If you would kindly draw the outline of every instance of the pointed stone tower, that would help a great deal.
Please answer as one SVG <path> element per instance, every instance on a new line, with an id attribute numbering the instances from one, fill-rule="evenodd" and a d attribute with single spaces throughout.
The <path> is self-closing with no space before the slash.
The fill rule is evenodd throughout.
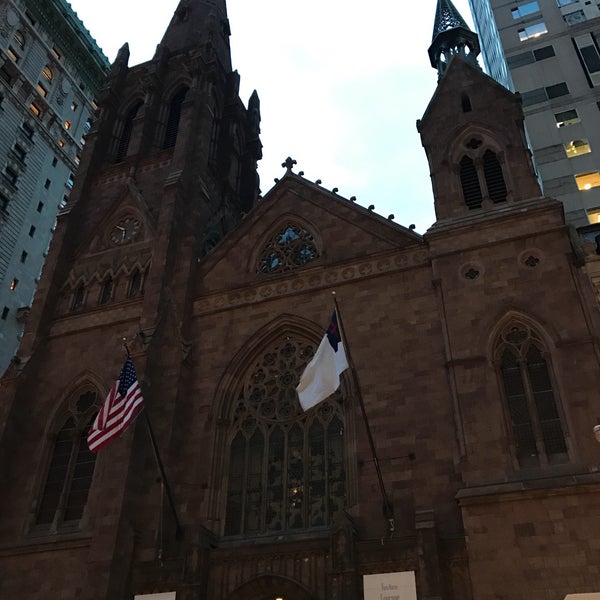
<path id="1" fill-rule="evenodd" d="M 73 491 L 73 479 L 82 468 L 93 474 L 95 458 L 85 447 L 85 431 L 91 415 L 107 394 L 107 384 L 118 374 L 124 358 L 121 340 L 126 337 L 144 390 L 147 412 L 156 420 L 156 435 L 167 462 L 173 426 L 174 407 L 183 392 L 191 346 L 187 336 L 197 282 L 197 265 L 258 201 L 257 161 L 261 158 L 259 99 L 255 91 L 246 108 L 239 97 L 239 75 L 231 67 L 228 24 L 225 1 L 181 0 L 152 61 L 129 67 L 129 49 L 126 43 L 119 52 L 98 99 L 99 112 L 87 139 L 78 174 L 67 205 L 58 216 L 57 228 L 19 352 L 0 387 L 0 456 L 27 463 L 36 454 L 57 456 L 56 435 L 73 440 L 65 470 L 52 457 L 48 469 L 59 469 L 60 489 L 52 490 L 49 483 L 24 482 L 18 473 L 3 471 L 0 476 L 10 489 L 27 489 L 37 504 L 31 514 L 15 494 L 3 494 L 2 511 L 14 523 L 2 532 L 9 538 L 20 535 L 20 527 L 45 535 L 80 530 L 87 494 Z M 76 567 L 77 576 L 67 587 L 79 598 L 124 598 L 122 577 L 115 572 L 108 579 L 92 565 L 131 559 L 135 532 L 124 524 L 137 510 L 136 499 L 146 495 L 145 484 L 155 487 L 156 469 L 143 463 L 149 447 L 145 431 L 139 426 L 117 456 L 97 458 L 96 470 L 112 465 L 93 500 L 87 503 L 85 527 L 98 533 L 86 548 L 88 567 Z M 24 436 L 18 433 L 24 418 L 28 423 Z M 22 472 L 35 470 L 33 463 Z"/>
<path id="2" fill-rule="evenodd" d="M 437 89 L 423 117 L 417 124 L 430 166 L 438 227 L 449 219 L 462 217 L 477 218 L 482 212 L 539 197 L 541 194 L 527 145 L 523 125 L 523 113 L 520 97 L 500 85 L 481 71 L 477 62 L 479 47 L 477 35 L 470 30 L 458 12 L 449 0 L 438 0 L 433 43 L 429 50 L 432 66 L 437 69 L 440 77 Z"/>

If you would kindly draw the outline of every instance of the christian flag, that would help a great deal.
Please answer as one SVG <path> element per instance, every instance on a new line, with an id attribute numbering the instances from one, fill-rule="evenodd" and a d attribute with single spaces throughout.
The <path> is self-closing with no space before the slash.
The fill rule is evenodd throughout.
<path id="1" fill-rule="evenodd" d="M 328 328 L 312 360 L 307 366 L 300 379 L 297 389 L 300 403 L 305 412 L 335 392 L 340 387 L 340 374 L 349 367 L 338 325 L 336 312 L 334 311 Z"/>
<path id="2" fill-rule="evenodd" d="M 110 390 L 103 406 L 100 410 L 88 434 L 88 445 L 91 452 L 96 452 L 111 440 L 120 436 L 121 434 L 135 418 L 143 406 L 143 399 L 140 387 L 131 358 L 128 356 L 120 373 L 119 378 L 115 381 Z"/>

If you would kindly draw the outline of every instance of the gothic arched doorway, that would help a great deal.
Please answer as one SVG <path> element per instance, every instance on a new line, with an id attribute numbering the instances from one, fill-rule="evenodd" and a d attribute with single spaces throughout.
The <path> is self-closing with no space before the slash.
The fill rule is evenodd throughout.
<path id="1" fill-rule="evenodd" d="M 274 576 L 261 576 L 244 584 L 236 590 L 230 595 L 229 600 L 314 600 L 316 599 L 303 587 L 297 583 L 287 578 Z"/>

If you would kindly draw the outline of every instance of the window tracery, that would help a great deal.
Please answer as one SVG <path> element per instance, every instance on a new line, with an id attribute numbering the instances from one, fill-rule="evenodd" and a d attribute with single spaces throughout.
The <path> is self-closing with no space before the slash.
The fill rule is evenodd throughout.
<path id="1" fill-rule="evenodd" d="M 76 526 L 83 515 L 92 481 L 94 471 L 96 455 L 90 452 L 87 443 L 87 433 L 98 409 L 96 392 L 88 390 L 82 393 L 72 402 L 63 425 L 55 437 L 45 481 L 38 504 L 35 521 L 35 525 L 45 529 L 55 530 Z"/>
<path id="2" fill-rule="evenodd" d="M 482 138 L 473 137 L 463 143 L 464 152 L 458 165 L 458 169 L 464 201 L 469 210 L 482 208 L 484 200 L 495 204 L 507 201 L 508 197 L 508 190 L 501 160 L 496 152 L 487 147 Z"/>
<path id="3" fill-rule="evenodd" d="M 258 272 L 265 274 L 286 272 L 304 265 L 320 257 L 314 237 L 309 231 L 294 223 L 289 223 L 281 229 L 266 243 L 259 259 Z"/>
<path id="4" fill-rule="evenodd" d="M 314 345 L 299 337 L 285 337 L 269 349 L 253 366 L 246 378 L 233 411 L 230 435 L 230 454 L 225 524 L 225 535 L 263 535 L 286 531 L 297 532 L 329 525 L 336 512 L 344 508 L 346 499 L 346 481 L 344 424 L 339 395 L 335 395 L 305 414 L 300 407 L 295 388 L 302 372 L 314 353 Z"/>
<path id="5" fill-rule="evenodd" d="M 515 447 L 516 457 L 521 467 L 530 467 L 545 464 L 554 464 L 568 461 L 568 453 L 558 400 L 554 388 L 550 365 L 546 358 L 545 346 L 539 335 L 524 323 L 514 321 L 502 331 L 497 352 L 499 360 L 500 373 Z"/>

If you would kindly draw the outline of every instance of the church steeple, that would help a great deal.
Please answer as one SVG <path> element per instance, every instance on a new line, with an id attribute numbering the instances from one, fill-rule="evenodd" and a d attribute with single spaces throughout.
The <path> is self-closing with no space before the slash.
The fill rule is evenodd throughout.
<path id="1" fill-rule="evenodd" d="M 231 71 L 231 61 L 229 43 L 230 29 L 225 0 L 218 0 L 210 2 L 203 0 L 180 0 L 179 4 L 174 13 L 172 19 L 158 48 L 157 53 L 165 48 L 172 54 L 193 47 L 202 47 L 204 53 L 211 52 L 215 54 L 227 71 Z"/>
<path id="2" fill-rule="evenodd" d="M 458 55 L 478 67 L 477 57 L 480 52 L 480 47 L 477 34 L 471 31 L 462 16 L 450 0 L 438 0 L 433 33 L 432 43 L 428 51 L 432 67 L 437 68 L 439 79 L 444 73 L 453 55 Z"/>

